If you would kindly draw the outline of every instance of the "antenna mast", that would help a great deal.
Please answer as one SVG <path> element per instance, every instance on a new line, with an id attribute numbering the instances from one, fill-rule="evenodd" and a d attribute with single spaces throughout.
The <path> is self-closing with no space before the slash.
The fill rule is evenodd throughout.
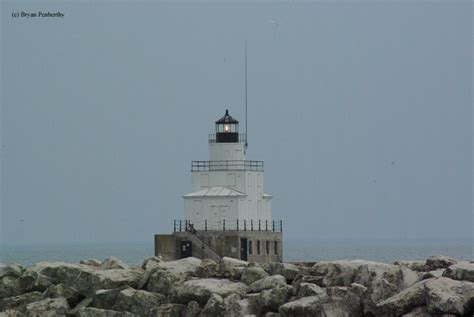
<path id="1" fill-rule="evenodd" d="M 245 140 L 245 150 L 247 150 L 248 144 L 248 126 L 247 107 L 247 40 L 245 40 L 245 135 L 246 133 Z"/>

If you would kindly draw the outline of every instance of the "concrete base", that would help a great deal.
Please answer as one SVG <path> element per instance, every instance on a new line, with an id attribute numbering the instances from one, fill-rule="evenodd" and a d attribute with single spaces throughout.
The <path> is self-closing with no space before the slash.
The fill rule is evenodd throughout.
<path id="1" fill-rule="evenodd" d="M 237 231 L 199 231 L 195 235 L 189 232 L 176 232 L 167 235 L 159 234 L 155 235 L 155 255 L 160 256 L 165 260 L 173 260 L 189 256 L 193 256 L 199 258 L 215 258 L 211 255 L 216 253 L 221 257 L 230 257 L 258 263 L 277 262 L 281 262 L 283 258 L 282 237 L 282 232 L 262 231 Z M 191 249 L 186 247 L 187 243 L 192 245 Z"/>

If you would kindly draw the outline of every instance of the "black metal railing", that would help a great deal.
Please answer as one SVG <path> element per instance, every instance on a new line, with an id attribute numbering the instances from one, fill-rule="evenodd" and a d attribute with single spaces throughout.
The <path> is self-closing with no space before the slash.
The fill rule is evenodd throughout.
<path id="1" fill-rule="evenodd" d="M 258 231 L 281 232 L 283 231 L 283 225 L 282 220 L 277 221 L 273 220 L 256 220 L 252 219 L 248 220 L 237 219 L 233 221 L 220 220 L 210 220 L 206 219 L 198 222 L 192 222 L 189 220 L 180 220 L 174 220 L 174 226 L 173 231 L 178 232 L 189 231 L 193 232 L 198 231 Z"/>
<path id="2" fill-rule="evenodd" d="M 238 142 L 231 142 L 234 143 L 243 143 L 245 144 L 247 140 L 246 135 L 247 134 L 238 134 Z M 217 141 L 216 134 L 209 134 L 208 140 L 209 138 L 209 143 L 218 143 Z"/>
<path id="3" fill-rule="evenodd" d="M 191 171 L 227 171 L 231 170 L 238 171 L 263 171 L 264 166 L 264 162 L 262 161 L 235 160 L 227 160 L 223 161 L 192 161 L 191 166 Z"/>

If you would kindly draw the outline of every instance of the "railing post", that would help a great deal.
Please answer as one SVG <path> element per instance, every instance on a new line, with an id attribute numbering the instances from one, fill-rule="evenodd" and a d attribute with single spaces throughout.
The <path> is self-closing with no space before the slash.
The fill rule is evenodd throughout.
<path id="1" fill-rule="evenodd" d="M 283 229 L 282 224 L 282 220 L 280 220 L 280 231 L 281 233 Z"/>
<path id="2" fill-rule="evenodd" d="M 207 219 L 205 219 L 205 231 L 207 231 Z"/>
<path id="3" fill-rule="evenodd" d="M 268 231 L 268 220 L 266 220 L 265 225 L 265 231 Z"/>
<path id="4" fill-rule="evenodd" d="M 236 223 L 236 228 L 238 232 L 239 230 L 239 221 L 237 218 Z"/>
<path id="5" fill-rule="evenodd" d="M 272 227 L 274 233 L 275 231 L 275 220 L 272 220 Z"/>
<path id="6" fill-rule="evenodd" d="M 246 231 L 246 219 L 244 219 L 244 231 Z"/>
<path id="7" fill-rule="evenodd" d="M 258 231 L 261 231 L 261 221 L 259 218 L 258 227 Z"/>
<path id="8" fill-rule="evenodd" d="M 179 230 L 181 233 L 182 229 L 182 221 L 180 218 L 179 223 Z"/>
<path id="9" fill-rule="evenodd" d="M 253 219 L 251 219 L 251 231 L 253 231 Z"/>
<path id="10" fill-rule="evenodd" d="M 223 219 L 223 231 L 225 231 L 225 219 Z"/>
<path id="11" fill-rule="evenodd" d="M 173 230 L 173 232 L 176 232 L 176 219 L 174 219 Z"/>

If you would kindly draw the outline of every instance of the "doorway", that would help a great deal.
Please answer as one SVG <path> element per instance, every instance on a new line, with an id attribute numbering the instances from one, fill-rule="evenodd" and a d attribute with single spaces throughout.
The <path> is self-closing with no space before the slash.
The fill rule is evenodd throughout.
<path id="1" fill-rule="evenodd" d="M 246 261 L 248 260 L 247 245 L 247 238 L 241 238 L 240 241 L 240 259 Z"/>

